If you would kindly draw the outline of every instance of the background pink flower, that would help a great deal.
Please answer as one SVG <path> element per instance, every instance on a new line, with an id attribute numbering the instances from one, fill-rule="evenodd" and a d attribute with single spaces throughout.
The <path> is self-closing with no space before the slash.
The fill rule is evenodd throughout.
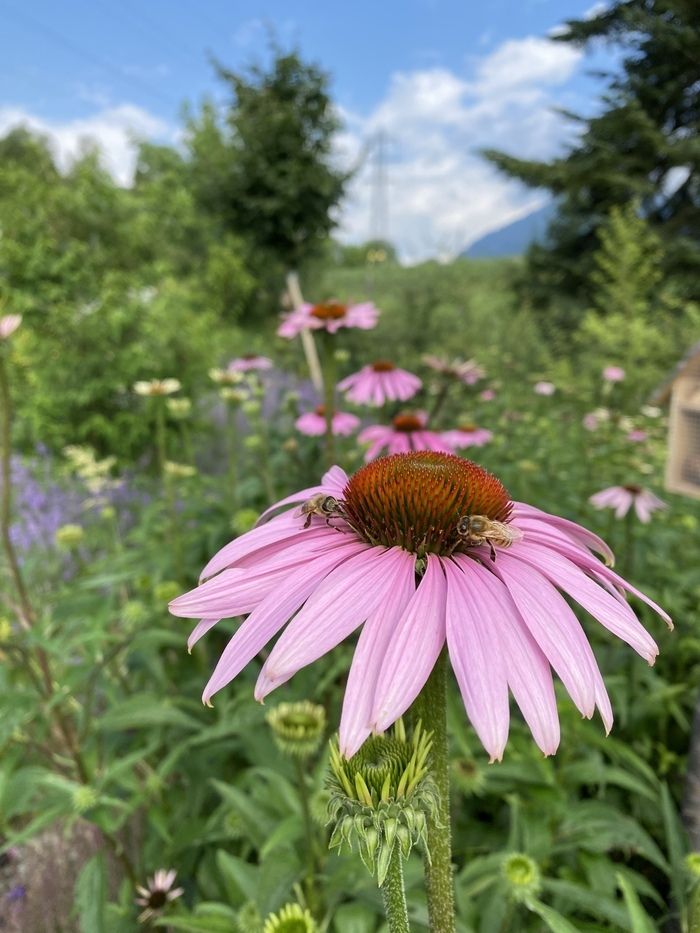
<path id="1" fill-rule="evenodd" d="M 493 389 L 485 389 L 479 394 L 479 398 L 483 401 L 490 401 L 494 399 L 496 394 Z"/>
<path id="2" fill-rule="evenodd" d="M 22 319 L 22 315 L 16 314 L 10 314 L 0 317 L 0 340 L 6 340 L 20 326 Z"/>
<path id="3" fill-rule="evenodd" d="M 413 451 L 439 451 L 454 453 L 454 449 L 440 434 L 426 430 L 427 416 L 425 412 L 402 413 L 395 417 L 390 425 L 372 425 L 365 428 L 358 434 L 358 442 L 370 444 L 365 456 L 365 462 L 372 460 L 385 451 L 389 454 L 405 453 Z"/>
<path id="4" fill-rule="evenodd" d="M 667 504 L 648 490 L 635 484 L 628 485 L 609 487 L 591 496 L 589 500 L 591 504 L 598 509 L 607 508 L 615 509 L 615 518 L 623 518 L 633 505 L 640 522 L 648 523 L 654 511 L 667 508 Z"/>
<path id="5" fill-rule="evenodd" d="M 422 383 L 418 377 L 405 370 L 396 367 L 389 361 L 380 360 L 364 367 L 360 371 L 345 378 L 338 385 L 339 390 L 346 393 L 346 397 L 349 401 L 362 405 L 381 405 L 388 401 L 405 401 L 411 398 L 420 390 Z"/>
<path id="6" fill-rule="evenodd" d="M 635 429 L 628 432 L 626 436 L 627 440 L 633 443 L 642 443 L 648 439 L 648 435 L 646 431 L 638 429 Z"/>
<path id="7" fill-rule="evenodd" d="M 299 432 L 309 436 L 320 436 L 325 434 L 326 428 L 325 410 L 324 406 L 319 406 L 313 411 L 302 414 L 295 422 L 295 426 Z M 351 413 L 335 411 L 332 418 L 332 431 L 335 436 L 348 436 L 359 428 L 360 421 L 358 417 Z"/>
<path id="8" fill-rule="evenodd" d="M 200 619 L 188 641 L 190 648 L 221 619 L 248 615 L 227 644 L 203 692 L 204 703 L 233 680 L 273 637 L 282 632 L 260 670 L 254 696 L 260 700 L 361 628 L 347 682 L 340 723 L 340 750 L 346 757 L 355 753 L 370 734 L 385 730 L 409 709 L 424 685 L 445 645 L 472 725 L 493 761 L 502 757 L 508 739 L 511 692 L 543 753 L 553 755 L 559 744 L 559 723 L 552 671 L 557 673 L 580 713 L 590 719 L 597 706 L 607 732 L 614 718 L 606 688 L 585 631 L 561 593 L 566 594 L 652 664 L 659 648 L 620 594 L 626 590 L 644 601 L 670 624 L 665 612 L 592 554 L 596 551 L 613 560 L 606 544 L 582 526 L 512 500 L 498 479 L 471 461 L 440 453 L 420 452 L 382 458 L 363 467 L 351 478 L 333 466 L 319 484 L 289 496 L 272 506 L 261 520 L 285 506 L 297 505 L 228 543 L 204 568 L 201 585 L 171 602 L 173 615 Z M 479 515 L 510 526 L 516 539 L 509 547 L 495 543 L 495 561 L 488 547 L 462 538 L 454 515 Z M 337 499 L 338 511 L 330 519 L 312 514 L 307 528 L 299 505 L 319 494 Z"/>
<path id="9" fill-rule="evenodd" d="M 334 301 L 330 301 L 316 305 L 304 304 L 284 317 L 277 331 L 278 336 L 291 339 L 296 336 L 305 328 L 314 330 L 323 329 L 334 334 L 339 329 L 345 327 L 353 327 L 367 330 L 375 327 L 378 319 L 379 311 L 371 302 L 349 305 Z"/>
<path id="10" fill-rule="evenodd" d="M 611 383 L 620 382 L 624 380 L 625 376 L 625 370 L 618 366 L 608 366 L 603 369 L 602 374 L 604 380 Z"/>
<path id="11" fill-rule="evenodd" d="M 490 441 L 493 435 L 491 431 L 472 424 L 465 424 L 456 429 L 441 432 L 441 436 L 446 443 L 454 449 L 461 449 L 473 446 L 481 447 Z"/>
<path id="12" fill-rule="evenodd" d="M 422 360 L 433 370 L 444 375 L 450 376 L 463 383 L 469 385 L 473 385 L 485 376 L 485 371 L 476 361 L 472 359 L 464 361 L 457 359 L 450 361 L 443 357 L 439 357 L 434 355 L 425 355 Z"/>
<path id="13" fill-rule="evenodd" d="M 272 368 L 273 364 L 272 360 L 266 357 L 254 354 L 248 354 L 241 357 L 232 359 L 227 366 L 227 371 L 231 373 L 236 372 L 246 372 L 256 370 L 268 370 Z"/>
<path id="14" fill-rule="evenodd" d="M 591 432 L 597 430 L 600 425 L 598 417 L 595 412 L 590 412 L 583 416 L 582 423 L 585 429 Z"/>
<path id="15" fill-rule="evenodd" d="M 539 395 L 544 396 L 550 396 L 554 394 L 556 390 L 555 384 L 545 381 L 539 381 L 534 386 L 534 392 Z"/>

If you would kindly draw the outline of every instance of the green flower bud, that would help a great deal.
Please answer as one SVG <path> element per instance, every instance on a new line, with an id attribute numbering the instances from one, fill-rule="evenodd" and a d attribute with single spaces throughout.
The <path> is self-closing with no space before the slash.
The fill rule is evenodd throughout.
<path id="1" fill-rule="evenodd" d="M 256 434 L 250 434 L 244 438 L 243 442 L 245 449 L 252 452 L 256 452 L 260 450 L 262 446 L 262 438 Z"/>
<path id="2" fill-rule="evenodd" d="M 314 793 L 310 799 L 310 812 L 314 821 L 320 827 L 326 827 L 328 816 L 328 807 L 330 799 L 330 793 L 327 788 L 322 788 Z"/>
<path id="3" fill-rule="evenodd" d="M 541 879 L 539 869 L 534 860 L 525 854 L 515 852 L 507 854 L 502 863 L 502 874 L 508 886 L 510 895 L 517 901 L 523 901 L 538 894 L 541 886 Z"/>
<path id="4" fill-rule="evenodd" d="M 252 902 L 248 902 L 237 912 L 236 923 L 239 933 L 263 933 L 263 922 L 256 905 Z"/>
<path id="5" fill-rule="evenodd" d="M 467 796 L 478 796 L 483 792 L 486 782 L 486 776 L 484 771 L 474 759 L 468 758 L 458 758 L 451 763 L 451 770 L 455 785 Z"/>
<path id="6" fill-rule="evenodd" d="M 62 549 L 71 550 L 78 546 L 82 541 L 84 537 L 84 531 L 81 526 L 74 524 L 67 524 L 60 527 L 55 534 L 55 544 Z"/>
<path id="7" fill-rule="evenodd" d="M 250 508 L 244 508 L 235 513 L 231 521 L 231 528 L 238 536 L 252 529 L 260 514 L 255 510 Z"/>
<path id="8" fill-rule="evenodd" d="M 221 399 L 232 404 L 237 405 L 245 401 L 248 397 L 248 393 L 242 389 L 238 389 L 226 386 L 219 391 L 219 395 Z"/>
<path id="9" fill-rule="evenodd" d="M 149 615 L 147 607 L 139 600 L 128 600 L 122 609 L 122 616 L 125 623 L 136 626 L 146 621 Z"/>
<path id="10" fill-rule="evenodd" d="M 348 759 L 342 758 L 336 741 L 331 743 L 328 785 L 330 791 L 329 822 L 335 824 L 329 845 L 340 850 L 346 844 L 352 849 L 356 843 L 363 862 L 376 877 L 380 887 L 384 882 L 394 848 L 397 844 L 404 858 L 408 857 L 413 846 L 419 844 L 426 850 L 426 814 L 437 820 L 438 808 L 438 792 L 426 765 L 431 746 L 431 734 L 425 733 L 419 721 L 411 737 L 407 738 L 403 722 L 398 720 L 391 735 L 371 736 L 355 755 Z"/>
<path id="11" fill-rule="evenodd" d="M 0 617 L 0 645 L 8 641 L 12 633 L 12 626 L 9 620 L 5 617 Z M 325 817 L 324 820 L 325 823 Z"/>
<path id="12" fill-rule="evenodd" d="M 324 708 L 309 701 L 301 701 L 289 703 L 282 703 L 268 712 L 266 718 L 278 747 L 283 753 L 302 758 L 310 756 L 317 750 L 323 735 L 326 723 L 326 716 Z"/>
<path id="13" fill-rule="evenodd" d="M 296 904 L 287 904 L 279 912 L 268 916 L 263 927 L 263 933 L 318 933 L 318 927 L 309 911 Z"/>
<path id="14" fill-rule="evenodd" d="M 171 461 L 166 461 L 164 465 L 164 470 L 166 475 L 175 478 L 189 478 L 197 474 L 197 469 L 192 465 L 179 463 Z"/>
<path id="15" fill-rule="evenodd" d="M 116 509 L 112 506 L 105 506 L 100 513 L 101 517 L 106 521 L 113 521 L 116 517 Z"/>
<path id="16" fill-rule="evenodd" d="M 190 415 L 192 407 L 192 401 L 188 398 L 169 398 L 166 403 L 169 412 L 174 418 L 183 419 Z"/>
<path id="17" fill-rule="evenodd" d="M 700 878 L 700 852 L 691 852 L 686 855 L 685 860 L 685 866 L 688 872 L 695 878 Z"/>
<path id="18" fill-rule="evenodd" d="M 156 602 L 167 604 L 181 594 L 183 587 L 175 581 L 168 580 L 162 581 L 155 585 L 154 590 L 154 597 Z"/>
<path id="19" fill-rule="evenodd" d="M 334 357 L 336 361 L 340 363 L 344 363 L 348 362 L 350 358 L 350 354 L 348 350 L 339 348 L 334 351 Z"/>
<path id="20" fill-rule="evenodd" d="M 73 792 L 72 797 L 72 804 L 73 808 L 76 813 L 82 814 L 93 808 L 97 803 L 99 799 L 99 795 L 95 789 L 86 785 L 78 786 Z"/>

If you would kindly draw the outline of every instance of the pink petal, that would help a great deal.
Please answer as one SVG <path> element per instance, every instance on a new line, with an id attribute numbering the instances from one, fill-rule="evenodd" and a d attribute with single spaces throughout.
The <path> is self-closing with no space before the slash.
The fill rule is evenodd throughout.
<path id="1" fill-rule="evenodd" d="M 429 554 L 425 574 L 397 626 L 383 662 L 378 677 L 371 720 L 375 731 L 384 731 L 406 711 L 427 681 L 445 642 L 446 622 L 445 618 L 446 586 L 445 576 L 439 558 Z"/>
<path id="2" fill-rule="evenodd" d="M 306 566 L 303 573 L 291 574 L 265 598 L 240 626 L 225 648 L 203 693 L 203 702 L 208 703 L 211 697 L 230 682 L 259 652 L 299 608 L 327 575 L 345 560 L 357 554 L 364 546 L 356 541 L 315 559 Z"/>
<path id="3" fill-rule="evenodd" d="M 564 599 L 545 577 L 528 565 L 524 564 L 509 554 L 499 553 L 498 559 L 491 569 L 505 583 L 524 622 L 559 676 L 580 712 L 589 719 L 595 710 L 595 663 L 589 643 L 577 619 Z"/>
<path id="4" fill-rule="evenodd" d="M 509 718 L 508 686 L 503 660 L 493 626 L 490 595 L 486 590 L 474 585 L 452 561 L 443 561 L 447 584 L 446 609 L 446 637 L 451 663 L 457 679 L 468 716 L 492 761 L 502 759 L 509 732 Z"/>
<path id="5" fill-rule="evenodd" d="M 366 621 L 360 634 L 349 673 L 343 701 L 339 732 L 340 752 L 346 757 L 351 757 L 360 747 L 371 732 L 370 720 L 377 681 L 382 663 L 398 622 L 415 592 L 415 557 L 407 552 L 400 552 L 403 556 L 395 573 L 396 578 L 389 597 Z"/>
<path id="6" fill-rule="evenodd" d="M 549 663 L 520 616 L 507 590 L 501 581 L 477 562 L 459 553 L 453 559 L 464 573 L 470 585 L 484 592 L 484 599 L 488 598 L 488 619 L 498 643 L 498 649 L 502 657 L 509 686 L 538 746 L 545 755 L 555 754 L 559 744 L 560 731 L 555 692 Z"/>
<path id="7" fill-rule="evenodd" d="M 187 645 L 188 651 L 190 652 L 196 643 L 214 626 L 221 620 L 217 618 L 212 619 L 202 619 L 195 627 L 188 638 Z"/>
<path id="8" fill-rule="evenodd" d="M 256 699 L 261 700 L 272 690 L 288 680 L 299 670 L 329 651 L 345 638 L 387 600 L 396 582 L 396 575 L 400 567 L 405 565 L 405 553 L 399 548 L 388 549 L 364 545 L 363 550 L 330 574 L 288 626 L 276 644 L 261 671 L 255 691 Z"/>

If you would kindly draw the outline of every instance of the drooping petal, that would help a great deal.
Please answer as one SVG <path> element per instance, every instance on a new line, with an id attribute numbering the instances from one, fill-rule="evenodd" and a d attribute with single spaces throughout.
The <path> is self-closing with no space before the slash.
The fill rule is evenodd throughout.
<path id="1" fill-rule="evenodd" d="M 457 679 L 468 716 L 492 761 L 502 759 L 508 736 L 510 718 L 506 672 L 491 618 L 490 594 L 479 586 L 475 577 L 469 580 L 458 566 L 448 559 L 443 562 L 447 585 L 446 606 L 446 638 L 451 663 Z"/>
<path id="2" fill-rule="evenodd" d="M 303 526 L 303 522 L 298 514 L 291 511 L 278 516 L 266 524 L 256 527 L 234 539 L 218 551 L 205 566 L 200 575 L 200 581 L 205 581 L 221 571 L 233 566 L 238 559 L 250 555 L 258 549 L 268 545 L 281 542 L 284 538 L 293 536 L 299 532 Z"/>
<path id="3" fill-rule="evenodd" d="M 356 554 L 366 546 L 356 542 L 349 543 L 317 558 L 306 566 L 303 573 L 291 574 L 263 600 L 241 625 L 225 648 L 203 693 L 203 702 L 208 703 L 211 697 L 230 682 L 259 652 L 309 597 L 320 583 L 335 567 Z"/>
<path id="4" fill-rule="evenodd" d="M 651 664 L 659 653 L 657 645 L 626 603 L 622 603 L 603 589 L 567 558 L 553 550 L 525 540 L 522 544 L 514 545 L 509 554 L 539 571 L 574 599 L 604 626 L 628 644 Z"/>
<path id="5" fill-rule="evenodd" d="M 611 566 L 614 562 L 614 555 L 610 548 L 604 540 L 579 524 L 559 516 L 552 515 L 528 504 L 515 501 L 513 505 L 513 515 L 521 516 L 533 519 L 541 525 L 563 532 L 577 544 L 601 554 L 606 562 Z"/>
<path id="6" fill-rule="evenodd" d="M 446 584 L 445 577 L 439 558 L 429 554 L 425 573 L 396 628 L 379 673 L 371 719 L 374 731 L 384 731 L 407 710 L 426 682 L 445 642 L 445 623 Z"/>
<path id="7" fill-rule="evenodd" d="M 261 671 L 255 691 L 256 699 L 261 700 L 273 689 L 285 682 L 299 670 L 328 652 L 343 640 L 381 606 L 385 603 L 395 584 L 396 574 L 400 567 L 405 565 L 404 552 L 399 548 L 388 549 L 366 545 L 363 550 L 330 573 L 291 622 L 276 644 Z"/>
<path id="8" fill-rule="evenodd" d="M 589 719 L 595 710 L 595 679 L 593 667 L 595 663 L 588 640 L 573 612 L 564 599 L 546 578 L 529 565 L 524 564 L 509 554 L 499 552 L 498 559 L 491 570 L 505 583 L 522 618 L 552 666 L 559 676 L 580 712 Z"/>
<path id="9" fill-rule="evenodd" d="M 415 559 L 413 555 L 400 550 L 401 558 L 395 571 L 395 579 L 388 598 L 365 622 L 359 637 L 348 676 L 343 702 L 339 731 L 340 752 L 346 757 L 352 757 L 371 732 L 370 720 L 378 676 L 387 650 L 397 625 L 415 591 Z"/>
<path id="10" fill-rule="evenodd" d="M 213 627 L 221 620 L 217 618 L 205 619 L 200 620 L 191 633 L 188 639 L 187 644 L 188 651 L 190 652 L 196 643 Z"/>
<path id="11" fill-rule="evenodd" d="M 538 746 L 546 756 L 556 753 L 560 738 L 560 731 L 555 692 L 549 663 L 520 616 L 504 584 L 482 565 L 462 554 L 456 554 L 453 559 L 464 573 L 470 586 L 476 587 L 485 594 L 484 599 L 488 599 L 489 620 L 505 667 L 508 684 Z"/>

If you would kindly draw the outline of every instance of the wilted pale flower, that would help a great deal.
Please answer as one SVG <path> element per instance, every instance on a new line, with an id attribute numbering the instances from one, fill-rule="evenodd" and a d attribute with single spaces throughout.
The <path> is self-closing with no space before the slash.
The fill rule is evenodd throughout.
<path id="1" fill-rule="evenodd" d="M 479 394 L 479 398 L 483 401 L 490 401 L 494 399 L 496 394 L 493 389 L 485 389 Z"/>
<path id="2" fill-rule="evenodd" d="M 627 433 L 626 438 L 629 442 L 636 443 L 642 443 L 648 439 L 648 434 L 646 431 L 638 429 L 633 429 Z"/>
<path id="3" fill-rule="evenodd" d="M 625 370 L 618 366 L 608 366 L 603 369 L 602 373 L 603 379 L 610 383 L 614 383 L 623 381 L 625 377 Z"/>
<path id="4" fill-rule="evenodd" d="M 492 758 L 501 759 L 509 731 L 509 688 L 542 751 L 553 754 L 559 743 L 559 724 L 551 669 L 557 672 L 581 714 L 591 718 L 597 705 L 607 731 L 612 725 L 612 708 L 587 636 L 559 588 L 652 664 L 659 649 L 620 594 L 624 589 L 646 602 L 670 624 L 665 612 L 592 554 L 595 549 L 612 561 L 608 545 L 581 526 L 511 499 L 498 479 L 473 462 L 439 452 L 420 452 L 390 456 L 368 463 L 350 478 L 337 466 L 325 474 L 321 483 L 285 498 L 265 512 L 258 527 L 227 544 L 204 568 L 201 585 L 170 603 L 173 615 L 200 619 L 187 642 L 190 648 L 221 619 L 248 614 L 227 645 L 202 695 L 207 704 L 284 628 L 262 667 L 255 690 L 258 701 L 362 627 L 347 681 L 340 726 L 340 751 L 351 757 L 371 733 L 384 731 L 410 707 L 424 685 L 446 643 L 471 723 Z M 280 507 L 302 504 L 321 495 L 336 502 L 331 520 L 298 507 L 279 513 Z M 483 537 L 464 525 L 478 516 Z"/>
<path id="5" fill-rule="evenodd" d="M 148 881 L 146 886 L 137 886 L 137 892 L 140 896 L 136 898 L 136 905 L 145 908 L 138 916 L 139 922 L 144 923 L 160 915 L 166 906 L 184 893 L 184 889 L 180 887 L 173 888 L 176 877 L 176 871 L 160 869 Z"/>
<path id="6" fill-rule="evenodd" d="M 366 463 L 375 458 L 384 450 L 389 454 L 426 450 L 441 451 L 451 453 L 455 450 L 440 434 L 427 429 L 427 416 L 425 412 L 420 411 L 411 413 L 403 413 L 393 418 L 391 425 L 372 425 L 365 428 L 358 434 L 358 442 L 370 444 L 365 456 Z"/>
<path id="7" fill-rule="evenodd" d="M 295 427 L 299 432 L 308 436 L 322 436 L 326 430 L 325 406 L 320 405 L 313 412 L 307 412 L 298 417 L 295 422 Z M 346 412 L 335 411 L 332 416 L 331 427 L 334 436 L 348 436 L 355 432 L 361 423 L 357 416 Z"/>
<path id="8" fill-rule="evenodd" d="M 143 396 L 165 396 L 170 395 L 176 392 L 181 388 L 181 384 L 179 380 L 174 378 L 167 378 L 161 380 L 155 379 L 148 381 L 138 381 L 133 385 L 133 389 L 136 394 Z"/>
<path id="9" fill-rule="evenodd" d="M 598 418 L 595 412 L 590 412 L 583 416 L 582 423 L 585 429 L 592 432 L 598 429 L 600 423 Z"/>
<path id="10" fill-rule="evenodd" d="M 196 475 L 197 471 L 193 465 L 179 463 L 172 461 L 166 461 L 164 465 L 165 474 L 173 478 L 188 478 Z"/>
<path id="11" fill-rule="evenodd" d="M 268 370 L 273 367 L 273 362 L 269 358 L 255 354 L 246 354 L 240 357 L 232 359 L 228 364 L 226 372 L 229 374 L 234 373 L 243 373 L 253 371 L 259 371 Z"/>
<path id="12" fill-rule="evenodd" d="M 0 341 L 4 341 L 8 339 L 20 325 L 22 320 L 22 315 L 16 314 L 11 314 L 0 317 Z"/>
<path id="13" fill-rule="evenodd" d="M 453 449 L 457 450 L 467 448 L 471 446 L 480 447 L 486 444 L 492 439 L 493 435 L 491 431 L 487 429 L 481 428 L 474 424 L 470 423 L 463 423 L 457 429 L 441 432 L 442 439 Z"/>
<path id="14" fill-rule="evenodd" d="M 439 373 L 453 378 L 467 385 L 473 385 L 485 376 L 485 371 L 476 361 L 472 359 L 465 361 L 457 359 L 450 361 L 445 358 L 432 355 L 424 355 L 423 360 L 430 368 Z"/>
<path id="15" fill-rule="evenodd" d="M 662 413 L 662 409 L 660 407 L 647 405 L 641 407 L 641 413 L 650 418 L 656 418 L 660 417 Z"/>
<path id="16" fill-rule="evenodd" d="M 216 384 L 235 385 L 244 382 L 245 378 L 242 372 L 236 370 L 232 370 L 217 368 L 213 368 L 209 370 L 209 376 Z"/>
<path id="17" fill-rule="evenodd" d="M 418 377 L 405 370 L 396 367 L 390 361 L 379 360 L 342 380 L 337 387 L 341 392 L 345 392 L 348 400 L 359 405 L 382 405 L 388 401 L 405 401 L 411 398 L 420 390 L 422 383 Z"/>
<path id="18" fill-rule="evenodd" d="M 341 328 L 358 328 L 367 330 L 375 327 L 378 319 L 379 311 L 370 301 L 350 306 L 333 300 L 318 304 L 303 304 L 297 309 L 284 316 L 282 322 L 278 328 L 277 335 L 291 340 L 305 329 L 317 330 L 322 329 L 330 333 L 335 333 Z"/>
<path id="19" fill-rule="evenodd" d="M 636 484 L 626 484 L 628 485 L 609 487 L 591 496 L 589 500 L 591 504 L 598 509 L 607 508 L 615 509 L 615 518 L 621 518 L 625 517 L 633 505 L 640 522 L 648 523 L 654 511 L 667 508 L 667 504 L 656 496 L 650 491 Z"/>
<path id="20" fill-rule="evenodd" d="M 182 397 L 184 398 L 171 398 L 167 399 L 167 407 L 170 414 L 175 418 L 184 419 L 191 413 L 192 403 L 190 399 Z"/>
<path id="21" fill-rule="evenodd" d="M 219 396 L 222 400 L 234 405 L 239 405 L 249 399 L 249 394 L 246 390 L 226 385 L 219 389 Z"/>
<path id="22" fill-rule="evenodd" d="M 555 384 L 545 381 L 538 381 L 534 386 L 534 392 L 539 395 L 546 396 L 550 396 L 554 394 L 556 390 Z"/>

